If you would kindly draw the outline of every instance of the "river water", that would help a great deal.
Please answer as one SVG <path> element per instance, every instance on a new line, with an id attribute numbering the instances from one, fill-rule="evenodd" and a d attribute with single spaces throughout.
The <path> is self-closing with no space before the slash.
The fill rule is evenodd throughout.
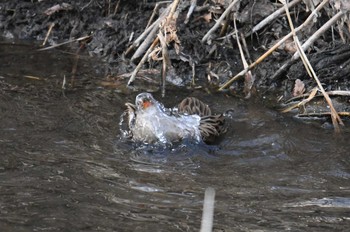
<path id="1" fill-rule="evenodd" d="M 0 231 L 200 231 L 204 191 L 209 187 L 215 189 L 215 202 L 213 231 L 348 231 L 350 227 L 350 185 L 349 132 L 336 136 L 333 131 L 294 120 L 260 104 L 219 94 L 209 95 L 200 90 L 194 91 L 169 88 L 165 99 L 155 92 L 154 97 L 170 108 L 188 95 L 197 97 L 210 105 L 215 112 L 227 112 L 228 133 L 215 145 L 209 145 L 186 143 L 166 148 L 162 147 L 138 146 L 120 136 L 119 118 L 125 108 L 123 103 L 133 101 L 139 91 L 125 93 L 102 87 L 97 83 L 103 76 L 97 61 L 87 56 L 80 56 L 75 77 L 71 73 L 76 59 L 74 55 L 57 51 L 38 52 L 30 45 L 2 43 L 0 47 L 0 158 Z M 65 76 L 66 88 L 62 89 Z"/>

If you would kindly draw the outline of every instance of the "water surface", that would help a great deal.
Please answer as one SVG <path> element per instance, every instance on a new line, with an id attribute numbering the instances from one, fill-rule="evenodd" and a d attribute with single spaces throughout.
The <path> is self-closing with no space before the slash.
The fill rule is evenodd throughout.
<path id="1" fill-rule="evenodd" d="M 217 145 L 207 146 L 190 143 L 181 144 L 171 148 L 137 146 L 125 139 L 120 139 L 119 118 L 123 111 L 125 102 L 133 101 L 138 92 L 126 94 L 100 87 L 97 82 L 103 77 L 97 61 L 87 56 L 80 56 L 73 87 L 71 74 L 76 55 L 57 51 L 36 52 L 33 46 L 2 44 L 0 48 L 0 112 L 1 116 L 0 131 L 0 231 L 199 231 L 205 188 L 212 187 L 216 192 L 214 222 L 214 231 L 347 231 L 350 227 L 350 170 L 348 132 L 336 137 L 333 131 L 295 121 L 273 110 L 268 109 L 261 104 L 222 95 L 209 95 L 201 91 L 186 91 L 169 87 L 166 98 L 162 99 L 158 92 L 153 95 L 168 107 L 175 105 L 185 96 L 195 96 L 208 103 L 216 113 L 230 110 L 227 116 L 228 132 Z M 61 89 L 65 76 L 67 83 L 66 90 Z"/>

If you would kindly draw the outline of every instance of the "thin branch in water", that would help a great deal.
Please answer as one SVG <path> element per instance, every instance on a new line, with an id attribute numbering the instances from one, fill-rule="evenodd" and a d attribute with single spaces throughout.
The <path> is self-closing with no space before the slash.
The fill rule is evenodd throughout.
<path id="1" fill-rule="evenodd" d="M 203 211 L 201 223 L 201 227 L 200 232 L 212 232 L 214 214 L 215 194 L 215 189 L 210 187 L 205 190 L 205 193 L 203 207 Z"/>

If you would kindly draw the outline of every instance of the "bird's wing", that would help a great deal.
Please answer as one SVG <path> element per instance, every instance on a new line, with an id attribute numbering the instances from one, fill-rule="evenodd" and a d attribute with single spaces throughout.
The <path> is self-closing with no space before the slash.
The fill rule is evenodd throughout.
<path id="1" fill-rule="evenodd" d="M 198 115 L 202 117 L 211 115 L 211 111 L 208 105 L 204 103 L 198 99 L 193 97 L 187 97 L 178 105 L 178 109 L 179 113 L 192 115 L 194 114 Z"/>

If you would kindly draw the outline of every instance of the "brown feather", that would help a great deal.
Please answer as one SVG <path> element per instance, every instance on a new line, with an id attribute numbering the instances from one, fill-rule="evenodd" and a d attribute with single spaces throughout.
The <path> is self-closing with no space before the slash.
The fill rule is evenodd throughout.
<path id="1" fill-rule="evenodd" d="M 201 117 L 200 125 L 199 127 L 202 139 L 206 142 L 213 142 L 214 138 L 226 132 L 224 125 L 225 120 L 223 114 L 217 115 L 212 115 L 211 110 L 208 105 L 204 103 L 198 99 L 193 97 L 186 97 L 178 106 L 178 110 L 180 114 L 191 114 L 189 115 L 195 114 Z"/>

